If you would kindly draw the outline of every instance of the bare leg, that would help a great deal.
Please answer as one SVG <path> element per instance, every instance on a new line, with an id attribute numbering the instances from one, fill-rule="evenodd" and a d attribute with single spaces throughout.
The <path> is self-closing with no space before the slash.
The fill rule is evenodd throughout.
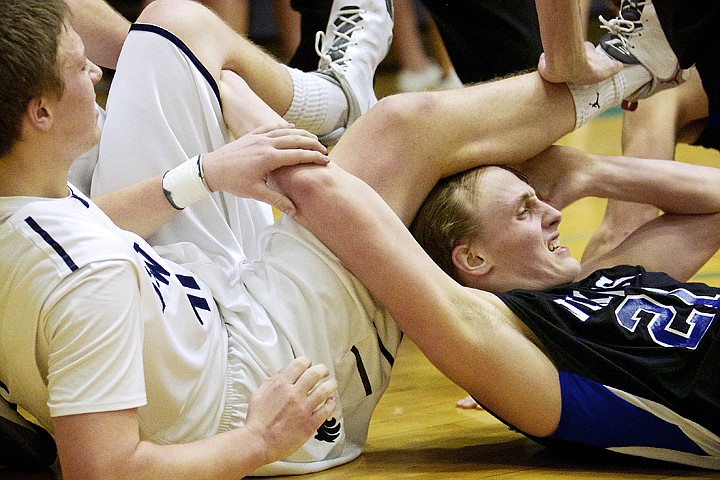
<path id="1" fill-rule="evenodd" d="M 440 370 L 502 417 L 526 431 L 542 435 L 554 431 L 560 416 L 558 374 L 545 355 L 521 334 L 510 313 L 475 292 L 471 294 L 440 272 L 376 193 L 378 192 L 407 226 L 430 189 L 440 178 L 478 165 L 517 162 L 534 156 L 574 127 L 574 104 L 569 91 L 564 85 L 549 84 L 534 73 L 456 91 L 399 95 L 384 99 L 352 125 L 330 155 L 340 166 L 369 183 L 376 191 L 369 190 L 365 184 L 332 167 L 315 172 L 280 172 L 279 184 L 298 206 L 297 218 L 337 254 L 391 312 L 394 318 Z M 528 370 L 509 369 L 501 373 L 503 388 L 496 389 L 497 379 L 483 378 L 485 369 L 468 369 L 467 365 L 499 365 L 508 355 L 485 343 L 484 338 L 493 338 L 512 351 L 511 358 L 523 357 Z"/>
<path id="2" fill-rule="evenodd" d="M 333 150 L 331 158 L 347 171 L 359 177 L 372 186 L 408 225 L 427 195 L 440 178 L 480 165 L 516 163 L 536 155 L 573 128 L 575 119 L 573 101 L 566 85 L 544 82 L 536 72 L 459 90 L 403 94 L 384 98 L 350 128 Z"/>
<path id="3" fill-rule="evenodd" d="M 237 32 L 247 36 L 249 29 L 249 14 L 250 4 L 249 0 L 202 0 L 202 3 L 211 9 L 230 26 Z"/>
<path id="4" fill-rule="evenodd" d="M 392 47 L 396 54 L 400 69 L 398 76 L 398 89 L 404 92 L 430 90 L 434 90 L 441 78 L 441 73 L 438 67 L 431 59 L 426 52 L 419 26 L 415 8 L 415 0 L 396 0 L 394 3 L 395 11 L 393 33 L 393 43 Z"/>
<path id="5" fill-rule="evenodd" d="M 290 4 L 290 0 L 274 0 L 273 3 L 275 17 L 278 28 L 282 46 L 283 54 L 282 62 L 286 63 L 291 59 L 298 47 L 300 42 L 300 14 L 293 9 Z"/>
<path id="6" fill-rule="evenodd" d="M 293 84 L 287 69 L 270 55 L 244 38 L 218 17 L 202 5 L 194 2 L 181 0 L 155 0 L 138 17 L 139 22 L 154 23 L 171 31 L 183 41 L 218 81 L 222 70 L 231 70 L 239 74 L 258 95 L 265 100 L 272 109 L 280 114 L 284 114 L 292 102 Z"/>

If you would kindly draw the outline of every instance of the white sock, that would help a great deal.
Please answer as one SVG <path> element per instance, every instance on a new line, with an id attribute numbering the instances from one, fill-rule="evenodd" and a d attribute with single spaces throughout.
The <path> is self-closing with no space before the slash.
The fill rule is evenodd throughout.
<path id="1" fill-rule="evenodd" d="M 320 136 L 324 135 L 346 124 L 348 110 L 347 99 L 341 88 L 336 84 L 322 76 L 292 68 L 286 67 L 291 75 L 294 86 L 293 100 L 287 112 L 283 115 L 284 119 L 298 127 Z"/>
<path id="2" fill-rule="evenodd" d="M 623 99 L 627 97 L 652 80 L 651 74 L 646 68 L 639 65 L 627 65 L 618 73 L 612 77 L 598 84 L 590 85 L 568 85 L 574 100 L 576 115 L 576 129 L 583 125 L 593 117 L 611 107 L 620 104 Z M 598 46 L 598 51 L 605 52 Z"/>

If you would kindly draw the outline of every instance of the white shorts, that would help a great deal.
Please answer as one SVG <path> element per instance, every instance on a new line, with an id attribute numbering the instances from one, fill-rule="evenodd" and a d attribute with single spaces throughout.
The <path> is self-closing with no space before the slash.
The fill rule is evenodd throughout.
<path id="1" fill-rule="evenodd" d="M 319 429 L 318 433 L 287 459 L 261 468 L 253 475 L 280 475 L 305 473 L 326 469 L 352 460 L 362 453 L 372 413 L 389 382 L 391 370 L 403 335 L 386 310 L 374 300 L 367 290 L 340 262 L 335 255 L 309 232 L 290 218 L 282 217 L 263 232 L 260 239 L 260 259 L 246 264 L 229 277 L 192 244 L 182 244 L 160 248 L 160 253 L 192 271 L 210 286 L 226 326 L 229 340 L 228 375 L 225 404 L 219 430 L 223 431 L 244 425 L 250 396 L 262 382 L 299 356 L 308 356 L 314 364 L 325 363 L 338 383 L 338 406 L 331 420 Z"/>
<path id="2" fill-rule="evenodd" d="M 99 158 L 92 180 L 91 195 L 99 195 L 159 175 L 198 154 L 215 150 L 228 142 L 230 138 L 221 113 L 217 84 L 204 67 L 179 39 L 163 29 L 150 25 L 134 24 L 125 42 L 111 86 L 107 103 L 107 115 L 101 136 Z M 222 193 L 213 194 L 189 207 L 147 241 L 153 246 L 184 241 L 194 242 L 212 257 L 218 257 L 229 270 L 246 258 L 256 258 L 258 249 L 256 241 L 259 231 L 273 221 L 272 208 L 267 204 Z"/>

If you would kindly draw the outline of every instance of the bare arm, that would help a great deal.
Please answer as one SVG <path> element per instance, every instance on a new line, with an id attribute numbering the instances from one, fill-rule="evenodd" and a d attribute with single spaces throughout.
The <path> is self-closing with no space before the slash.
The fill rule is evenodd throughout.
<path id="1" fill-rule="evenodd" d="M 646 223 L 631 234 L 615 248 L 596 257 L 583 259 L 581 274 L 587 274 L 599 268 L 623 264 L 640 264 L 651 270 L 663 271 L 681 280 L 686 280 L 715 253 L 720 246 L 720 169 L 664 160 L 638 159 L 620 156 L 608 157 L 588 154 L 568 147 L 553 147 L 539 156 L 536 160 L 521 165 L 540 196 L 560 208 L 584 196 L 591 196 L 652 205 L 663 211 L 663 215 Z"/>
<path id="2" fill-rule="evenodd" d="M 307 162 L 325 164 L 327 149 L 318 141 L 316 136 L 302 130 L 292 128 L 254 94 L 238 75 L 225 70 L 221 75 L 220 86 L 225 118 L 231 131 L 238 139 L 203 157 L 205 178 L 211 190 L 227 192 L 237 196 L 253 198 L 267 203 L 285 212 L 291 212 L 294 207 L 290 200 L 267 185 L 269 173 L 278 167 Z M 146 237 L 154 233 L 179 213 L 169 203 L 163 193 L 161 175 L 155 177 L 93 199 L 104 212 L 120 227 Z M 265 121 L 266 127 L 251 129 Z"/>
<path id="3" fill-rule="evenodd" d="M 618 72 L 623 67 L 620 63 L 596 52 L 591 44 L 585 42 L 585 26 L 587 22 L 587 4 L 578 0 L 535 0 L 544 52 L 541 56 L 538 67 L 540 74 L 548 81 L 557 83 L 562 82 L 582 84 L 596 83 Z"/>
<path id="4" fill-rule="evenodd" d="M 199 441 L 176 445 L 159 445 L 140 440 L 137 410 L 64 416 L 53 419 L 54 428 L 64 479 L 105 480 L 127 479 L 137 480 L 161 478 L 186 479 L 194 480 L 240 478 L 249 474 L 261 466 L 281 459 L 295 451 L 332 413 L 335 407 L 334 393 L 337 383 L 327 377 L 328 369 L 321 365 L 310 367 L 309 359 L 303 358 L 295 361 L 263 384 L 252 396 L 246 425 Z"/>
<path id="5" fill-rule="evenodd" d="M 116 225 L 125 230 L 131 231 L 143 237 L 147 237 L 151 235 L 177 215 L 179 211 L 172 207 L 163 194 L 162 183 L 162 176 L 158 176 L 116 191 L 94 197 L 93 200 Z"/>
<path id="6" fill-rule="evenodd" d="M 397 216 L 370 186 L 332 164 L 325 167 L 283 169 L 275 174 L 280 185 L 298 207 L 296 218 L 326 244 L 387 308 L 403 330 L 442 372 L 500 416 L 529 433 L 545 436 L 555 430 L 559 419 L 560 399 L 557 371 L 542 351 L 526 337 L 520 322 L 494 295 L 460 286 L 441 271 L 416 242 Z"/>
<path id="7" fill-rule="evenodd" d="M 206 182 L 212 191 L 223 191 L 240 197 L 251 198 L 268 203 L 285 212 L 291 212 L 294 208 L 290 200 L 270 187 L 267 182 L 270 172 L 283 166 L 306 163 L 327 164 L 326 149 L 314 135 L 300 129 L 282 128 L 284 124 L 260 128 L 218 149 L 203 156 L 203 162 Z M 162 174 L 155 177 L 93 199 L 96 203 L 118 226 L 144 237 L 150 236 L 180 212 L 172 207 L 163 193 Z"/>
<path id="8" fill-rule="evenodd" d="M 73 14 L 73 26 L 85 43 L 88 58 L 94 63 L 100 66 L 115 69 L 120 52 L 130 27 L 130 22 L 103 0 L 65 0 Z"/>

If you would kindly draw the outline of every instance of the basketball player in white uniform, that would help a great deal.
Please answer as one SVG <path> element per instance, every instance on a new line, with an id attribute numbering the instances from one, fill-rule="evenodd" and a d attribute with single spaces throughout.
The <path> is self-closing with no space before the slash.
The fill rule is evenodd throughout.
<path id="1" fill-rule="evenodd" d="M 22 406 L 55 435 L 65 478 L 91 478 L 90 471 L 139 466 L 137 478 L 156 468 L 177 478 L 189 478 L 201 467 L 212 477 L 303 473 L 332 467 L 356 458 L 363 449 L 372 412 L 387 384 L 402 334 L 387 313 L 321 243 L 289 218 L 258 233 L 256 261 L 240 261 L 231 269 L 212 255 L 217 253 L 188 242 L 161 247 L 162 257 L 138 236 L 119 229 L 86 197 L 63 178 L 49 178 L 46 172 L 63 173 L 72 159 L 98 139 L 92 86 L 99 78 L 98 69 L 84 58 L 81 41 L 68 26 L 57 25 L 60 45 L 58 62 L 67 88 L 56 107 L 45 109 L 72 114 L 51 116 L 57 126 L 50 137 L 39 133 L 46 123 L 29 128 L 32 147 L 26 151 L 15 142 L 3 165 L 16 166 L 26 152 L 39 164 L 36 183 L 28 173 L 24 187 L 13 182 L 19 173 L 7 173 L 0 199 L 3 279 L 0 354 L 0 376 L 7 400 Z M 239 444 L 230 437 L 274 400 L 269 393 L 253 407 L 251 396 L 279 372 L 304 389 L 303 410 L 310 418 L 302 428 L 287 421 L 284 441 L 274 442 L 256 460 L 238 468 L 233 449 L 252 453 L 257 446 Z M 163 68 L 174 69 L 169 78 L 206 83 L 196 91 L 208 104 L 217 103 L 212 79 L 201 75 L 194 56 L 175 35 L 156 25 L 142 24 L 129 34 L 125 56 L 159 56 Z M 324 150 L 312 137 L 289 129 L 274 129 L 287 150 L 310 153 L 317 162 Z M 321 425 L 311 437 L 287 458 L 275 458 L 319 417 Z M 220 117 L 194 117 L 190 132 L 212 125 L 214 134 L 222 133 Z M 44 11 L 44 3 L 15 2 L 8 16 L 29 9 Z M 175 183 L 168 194 L 168 201 L 181 201 L 185 194 Z M 128 452 L 128 431 L 141 448 Z M 283 412 L 268 423 L 281 429 Z M 255 159 L 272 169 L 273 159 Z M 140 19 L 163 23 L 150 13 Z M 137 464 L 133 458 L 153 452 Z M 161 444 L 176 447 L 164 453 Z M 74 129 L 62 127 L 72 121 Z"/>

